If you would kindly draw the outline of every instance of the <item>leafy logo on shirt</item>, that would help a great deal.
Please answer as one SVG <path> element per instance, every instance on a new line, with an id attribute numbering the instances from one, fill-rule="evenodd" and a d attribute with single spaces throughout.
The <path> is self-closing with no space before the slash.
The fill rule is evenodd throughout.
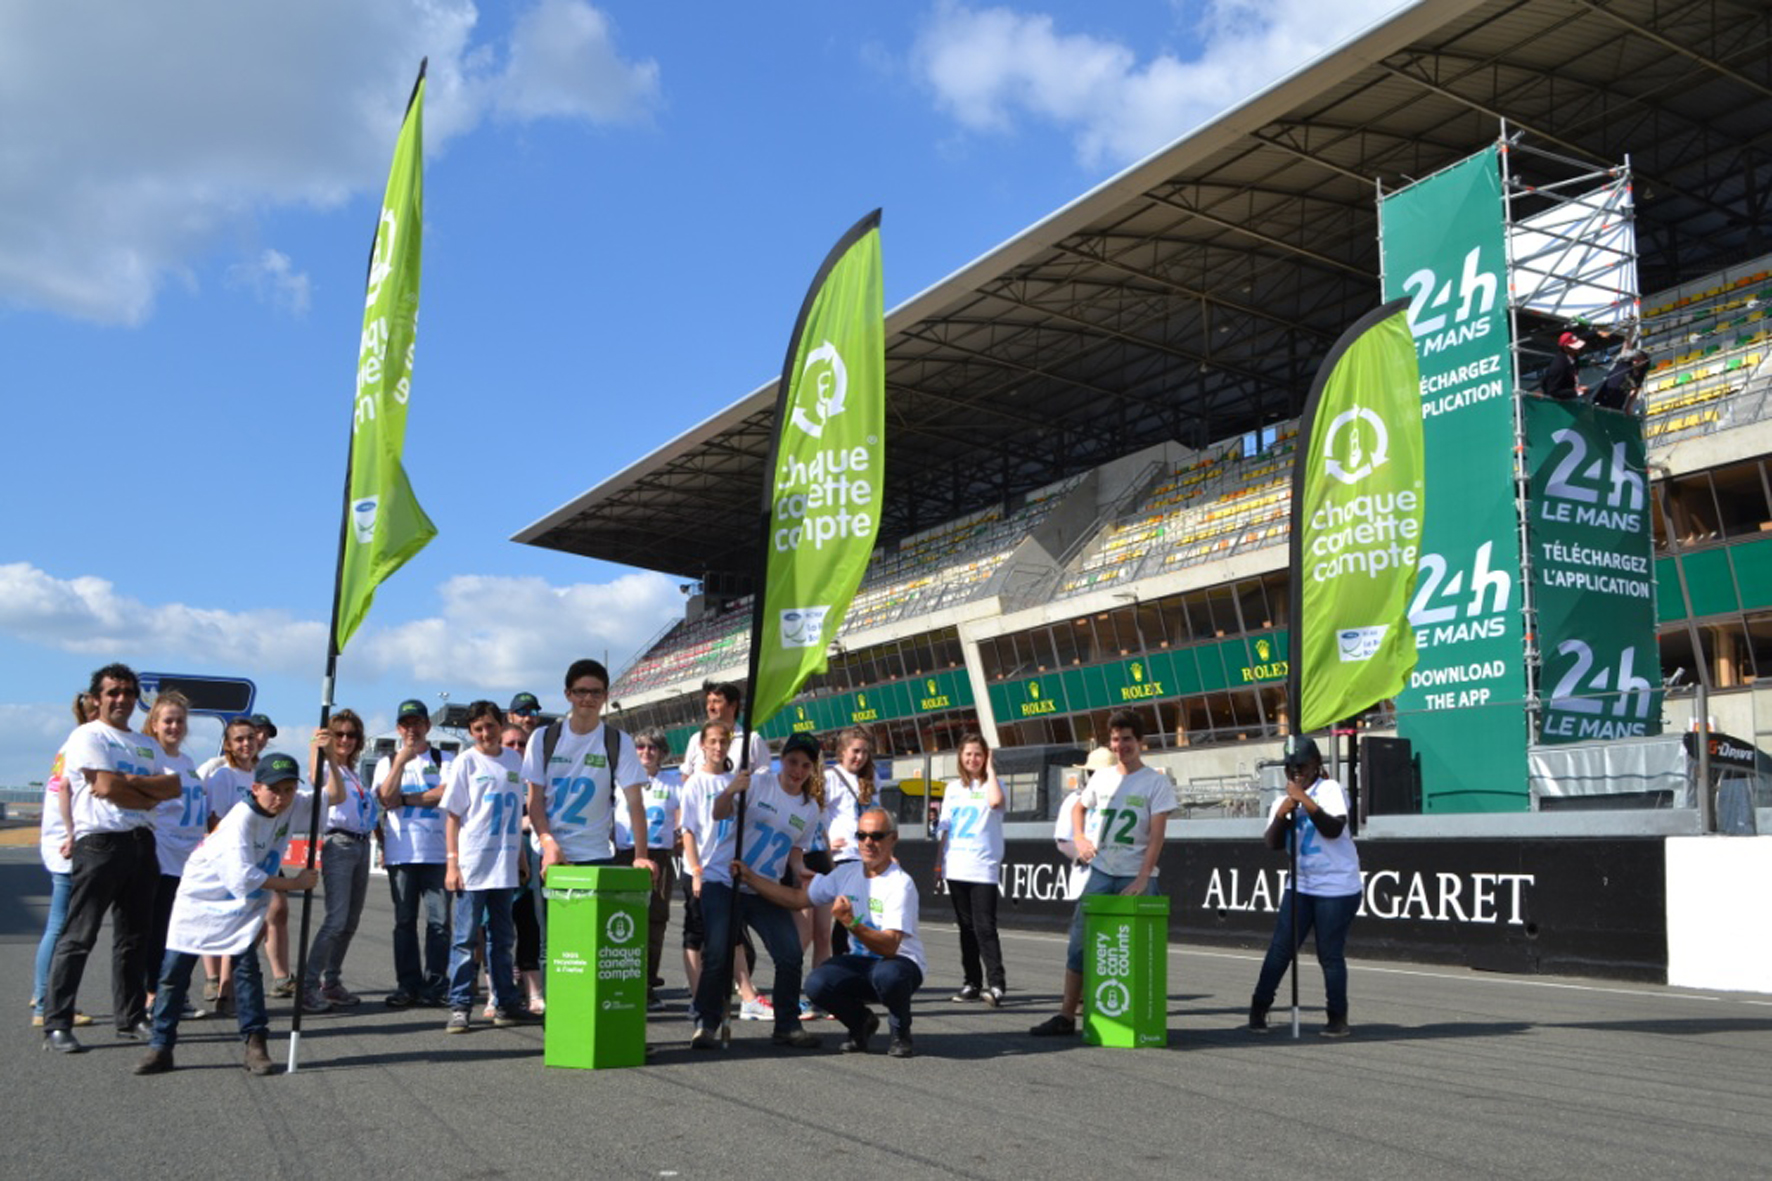
<path id="1" fill-rule="evenodd" d="M 518 772 L 506 770 L 506 782 L 516 784 L 519 780 Z"/>
<path id="2" fill-rule="evenodd" d="M 152 760 L 154 757 L 153 751 L 149 748 L 139 746 L 134 748 L 136 756 L 145 760 Z"/>
<path id="3" fill-rule="evenodd" d="M 869 912 L 876 920 L 883 917 L 884 909 L 884 903 L 883 899 L 869 897 L 868 908 Z"/>
<path id="4" fill-rule="evenodd" d="M 1126 804 L 1130 807 L 1144 807 L 1147 803 L 1147 798 L 1139 795 L 1132 795 L 1127 797 Z"/>
<path id="5" fill-rule="evenodd" d="M 804 829 L 805 825 L 804 819 L 797 815 L 790 815 L 788 819 L 790 826 L 796 829 Z"/>
<path id="6" fill-rule="evenodd" d="M 584 765 L 593 768 L 604 768 L 607 764 L 607 760 L 605 755 L 601 754 L 585 754 L 583 761 Z"/>

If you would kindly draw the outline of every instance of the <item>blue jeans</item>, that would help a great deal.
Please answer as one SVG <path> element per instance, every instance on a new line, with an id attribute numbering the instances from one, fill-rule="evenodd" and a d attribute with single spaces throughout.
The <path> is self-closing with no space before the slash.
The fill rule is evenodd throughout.
<path id="1" fill-rule="evenodd" d="M 866 1019 L 868 1002 L 877 1001 L 887 1007 L 889 1027 L 894 1034 L 908 1034 L 911 1026 L 911 998 L 923 981 L 923 973 L 912 960 L 897 956 L 885 959 L 857 954 L 833 955 L 813 971 L 806 981 L 806 993 L 811 1002 L 833 1014 L 852 1033 L 859 1033 Z"/>
<path id="2" fill-rule="evenodd" d="M 1350 927 L 1361 900 L 1361 893 L 1335 897 L 1298 894 L 1299 943 L 1314 930 L 1316 955 L 1324 975 L 1327 1017 L 1332 1020 L 1346 1020 L 1348 1011 L 1345 945 Z M 1252 1001 L 1253 1006 L 1265 1010 L 1272 1005 L 1280 982 L 1292 957 L 1293 943 L 1291 912 L 1292 891 L 1288 889 L 1281 898 L 1275 931 L 1266 954 Z"/>
<path id="3" fill-rule="evenodd" d="M 32 991 L 32 1001 L 35 1015 L 42 1017 L 50 967 L 56 943 L 65 924 L 68 900 L 71 889 L 71 874 L 51 871 L 52 887 L 44 932 L 36 953 Z"/>
<path id="4" fill-rule="evenodd" d="M 1111 875 L 1091 867 L 1080 895 L 1118 895 L 1134 883 L 1136 877 Z M 1084 934 L 1084 911 L 1080 896 L 1070 924 L 1066 958 L 1066 970 L 1081 974 L 1083 966 L 1082 946 Z M 1156 895 L 1157 878 L 1147 879 L 1144 895 Z"/>
<path id="5" fill-rule="evenodd" d="M 803 967 L 803 954 L 798 931 L 790 912 L 754 895 L 745 895 L 739 903 L 745 925 L 760 937 L 775 967 L 771 998 L 774 1006 L 774 1032 L 788 1034 L 799 1028 L 799 1004 Z M 735 893 L 733 886 L 704 880 L 701 897 L 704 938 L 703 969 L 693 1002 L 698 1029 L 716 1031 L 723 1021 L 731 985 L 731 947 L 733 932 Z"/>
<path id="6" fill-rule="evenodd" d="M 522 1006 L 514 981 L 512 955 L 515 934 L 512 913 L 513 888 L 495 888 L 475 891 L 462 891 L 454 893 L 454 940 L 449 965 L 450 983 L 448 1003 L 452 1010 L 469 1010 L 473 1002 L 475 969 L 474 955 L 484 926 L 488 934 L 488 972 L 494 1004 L 499 1009 L 514 1011 Z"/>
<path id="7" fill-rule="evenodd" d="M 441 998 L 448 986 L 447 969 L 449 954 L 448 914 L 446 906 L 445 864 L 413 863 L 387 866 L 394 911 L 393 956 L 398 990 L 415 998 Z M 417 926 L 421 903 L 426 916 L 422 958 Z"/>
<path id="8" fill-rule="evenodd" d="M 336 833 L 325 836 L 321 863 L 324 909 L 324 919 L 311 944 L 304 987 L 308 989 L 340 984 L 342 965 L 359 922 L 366 897 L 371 852 L 369 839 Z"/>
<path id="9" fill-rule="evenodd" d="M 191 975 L 200 958 L 195 954 L 168 950 L 165 954 L 152 1016 L 151 1047 L 170 1051 L 176 1043 L 179 1023 L 187 999 Z M 262 977 L 255 941 L 246 951 L 231 957 L 234 999 L 242 1041 L 251 1035 L 269 1033 Z"/>

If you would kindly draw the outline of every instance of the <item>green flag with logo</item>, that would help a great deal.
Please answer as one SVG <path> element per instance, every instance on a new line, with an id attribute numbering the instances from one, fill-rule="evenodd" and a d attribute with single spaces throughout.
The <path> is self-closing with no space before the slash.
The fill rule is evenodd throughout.
<path id="1" fill-rule="evenodd" d="M 353 433 L 334 639 L 341 653 L 370 608 L 376 587 L 427 544 L 437 531 L 416 500 L 401 461 L 409 400 L 420 287 L 422 220 L 422 114 L 426 71 L 421 67 L 397 143 L 371 254 L 353 410 Z"/>
<path id="2" fill-rule="evenodd" d="M 827 256 L 806 297 L 790 343 L 780 385 L 771 462 L 765 482 L 762 592 L 757 597 L 752 631 L 748 725 L 760 728 L 792 699 L 807 677 L 827 668 L 826 648 L 836 635 L 876 543 L 884 473 L 884 307 L 879 235 L 880 212 L 876 210 L 849 230 Z"/>
<path id="3" fill-rule="evenodd" d="M 1324 728 L 1401 692 L 1416 662 L 1415 636 L 1407 617 L 1415 585 L 1424 514 L 1424 456 L 1416 351 L 1407 316 L 1408 300 L 1399 298 L 1371 312 L 1342 335 L 1321 368 L 1305 407 L 1293 481 L 1292 556 L 1294 615 L 1290 672 L 1298 733 Z"/>

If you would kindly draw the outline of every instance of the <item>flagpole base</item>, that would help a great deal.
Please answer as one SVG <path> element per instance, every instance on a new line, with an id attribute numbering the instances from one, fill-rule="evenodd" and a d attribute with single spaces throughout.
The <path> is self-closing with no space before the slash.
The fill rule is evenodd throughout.
<path id="1" fill-rule="evenodd" d="M 1294 1040 L 1300 1039 L 1301 1033 L 1300 1010 L 1296 1006 L 1292 1008 L 1291 1023 L 1292 1036 Z"/>
<path id="2" fill-rule="evenodd" d="M 286 1066 L 286 1073 L 291 1074 L 296 1073 L 298 1069 L 300 1031 L 291 1031 L 289 1038 L 289 1045 Z"/>

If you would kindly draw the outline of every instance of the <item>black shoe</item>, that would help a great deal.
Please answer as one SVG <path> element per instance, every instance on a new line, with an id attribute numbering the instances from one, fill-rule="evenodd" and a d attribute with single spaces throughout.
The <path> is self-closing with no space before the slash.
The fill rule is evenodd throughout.
<path id="1" fill-rule="evenodd" d="M 1349 1036 L 1350 1029 L 1345 1019 L 1337 1018 L 1330 1018 L 1327 1023 L 1319 1032 L 1320 1036 L 1331 1038 L 1344 1038 Z"/>
<path id="2" fill-rule="evenodd" d="M 773 1034 L 771 1040 L 774 1045 L 791 1047 L 798 1049 L 809 1049 L 818 1048 L 822 1043 L 822 1039 L 797 1026 L 786 1032 L 777 1032 Z"/>
<path id="3" fill-rule="evenodd" d="M 898 1033 L 893 1035 L 887 1053 L 887 1057 L 898 1058 L 909 1058 L 915 1056 L 911 1035 L 907 1033 Z"/>
<path id="4" fill-rule="evenodd" d="M 71 1032 L 62 1030 L 52 1030 L 44 1035 L 43 1048 L 64 1054 L 76 1054 L 84 1052 L 85 1048 L 74 1036 Z"/>
<path id="5" fill-rule="evenodd" d="M 1035 1026 L 1029 1031 L 1032 1036 L 1066 1036 L 1075 1035 L 1077 1031 L 1077 1025 L 1073 1018 L 1060 1014 L 1056 1014 L 1043 1023 Z"/>
<path id="6" fill-rule="evenodd" d="M 839 1047 L 843 1053 L 866 1053 L 870 1039 L 877 1032 L 880 1022 L 879 1017 L 870 1010 L 866 1014 L 861 1030 L 850 1032 L 850 1037 Z"/>
<path id="7" fill-rule="evenodd" d="M 977 985 L 969 984 L 964 984 L 950 1000 L 957 1002 L 971 1002 L 980 999 L 981 991 Z"/>
<path id="8" fill-rule="evenodd" d="M 690 1044 L 691 1050 L 716 1050 L 719 1046 L 719 1040 L 715 1033 L 710 1030 L 698 1028 L 692 1037 Z"/>
<path id="9" fill-rule="evenodd" d="M 988 1007 L 996 1008 L 1001 1006 L 1005 997 L 1005 991 L 1002 987 L 992 986 L 981 994 L 981 998 Z"/>
<path id="10" fill-rule="evenodd" d="M 115 1032 L 118 1038 L 127 1040 L 148 1041 L 152 1036 L 152 1027 L 147 1021 L 142 1020 L 126 1028 L 120 1028 Z"/>
<path id="11" fill-rule="evenodd" d="M 133 1073 L 137 1075 L 149 1075 L 169 1072 L 174 1069 L 173 1051 L 167 1048 L 153 1048 L 134 1066 Z"/>
<path id="12" fill-rule="evenodd" d="M 1264 1035 L 1271 1031 L 1267 1021 L 1268 1007 L 1252 1003 L 1250 1009 L 1249 1020 L 1247 1028 L 1249 1033 Z"/>
<path id="13" fill-rule="evenodd" d="M 384 1002 L 387 1007 L 398 1009 L 408 1008 L 418 1003 L 417 999 L 411 994 L 404 991 L 396 991 L 387 995 Z"/>

